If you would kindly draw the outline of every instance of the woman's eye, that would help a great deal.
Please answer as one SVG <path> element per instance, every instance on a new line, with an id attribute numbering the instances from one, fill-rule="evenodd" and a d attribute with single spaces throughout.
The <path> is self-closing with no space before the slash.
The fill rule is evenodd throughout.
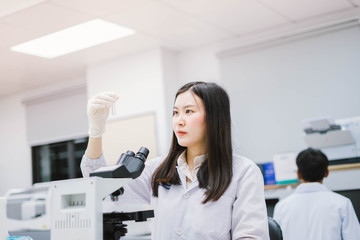
<path id="1" fill-rule="evenodd" d="M 173 116 L 177 114 L 179 113 L 177 111 L 173 111 Z"/>
<path id="2" fill-rule="evenodd" d="M 186 113 L 192 113 L 194 111 L 190 110 L 186 110 Z"/>

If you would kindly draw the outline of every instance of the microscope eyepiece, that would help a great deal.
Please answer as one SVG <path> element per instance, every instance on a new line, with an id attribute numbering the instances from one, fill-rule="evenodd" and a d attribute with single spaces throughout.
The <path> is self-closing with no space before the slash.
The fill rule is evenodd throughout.
<path id="1" fill-rule="evenodd" d="M 136 152 L 135 158 L 138 158 L 141 159 L 144 163 L 149 153 L 149 150 L 147 148 L 143 147 L 141 147 L 137 153 Z"/>
<path id="2" fill-rule="evenodd" d="M 148 149 L 142 146 L 136 154 L 130 150 L 122 154 L 121 155 L 117 163 L 118 167 L 114 169 L 112 166 L 109 170 L 96 171 L 90 174 L 90 176 L 97 176 L 107 178 L 131 178 L 135 179 L 136 178 L 140 175 L 144 168 L 146 159 L 149 153 Z"/>
<path id="3" fill-rule="evenodd" d="M 125 153 L 128 155 L 133 157 L 134 155 L 135 157 L 135 153 L 132 151 L 129 150 Z"/>

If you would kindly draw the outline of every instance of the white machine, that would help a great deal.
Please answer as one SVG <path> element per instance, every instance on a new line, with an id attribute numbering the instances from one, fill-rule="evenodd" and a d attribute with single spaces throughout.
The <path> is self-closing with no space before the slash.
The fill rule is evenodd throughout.
<path id="1" fill-rule="evenodd" d="M 144 163 L 149 152 L 146 148 L 142 147 L 136 154 L 130 151 L 122 154 L 119 160 L 118 165 L 101 168 L 90 174 L 90 178 L 83 178 L 57 181 L 51 182 L 51 191 L 52 195 L 51 208 L 51 240 L 61 240 L 65 239 L 78 240 L 97 240 L 101 239 L 106 240 L 118 239 L 127 233 L 127 225 L 123 224 L 123 221 L 135 220 L 137 222 L 145 221 L 149 218 L 154 217 L 153 211 L 149 210 L 134 212 L 118 212 L 104 213 L 103 204 L 103 200 L 110 195 L 114 198 L 119 197 L 123 192 L 123 187 L 126 183 L 139 176 L 145 167 Z"/>
<path id="2" fill-rule="evenodd" d="M 30 187 L 24 188 L 19 188 L 11 189 L 4 195 L 7 200 L 7 227 L 9 232 L 28 231 L 35 231 L 50 230 L 50 200 L 51 196 L 50 191 L 50 183 L 37 183 Z"/>
<path id="3" fill-rule="evenodd" d="M 51 209 L 52 213 L 51 230 L 51 240 L 61 240 L 65 239 L 80 240 L 96 240 L 103 239 L 103 199 L 116 190 L 124 186 L 130 179 L 112 179 L 96 177 L 92 177 L 90 178 L 85 178 L 52 182 L 51 188 L 52 190 L 52 198 Z"/>
<path id="4" fill-rule="evenodd" d="M 343 119 L 335 120 L 335 121 L 330 118 L 325 118 L 306 120 L 303 121 L 305 136 L 304 134 L 304 139 L 308 147 L 320 149 L 325 153 L 330 161 L 345 159 L 355 159 L 360 158 L 360 117 L 355 117 L 353 118 Z"/>

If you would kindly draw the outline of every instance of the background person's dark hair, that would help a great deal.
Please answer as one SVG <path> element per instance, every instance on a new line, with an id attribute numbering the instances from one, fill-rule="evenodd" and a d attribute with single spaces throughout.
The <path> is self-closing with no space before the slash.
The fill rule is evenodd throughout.
<path id="1" fill-rule="evenodd" d="M 202 99 L 205 108 L 206 140 L 207 159 L 203 163 L 199 169 L 197 176 L 200 188 L 206 189 L 205 196 L 203 203 L 210 201 L 215 201 L 219 199 L 229 186 L 232 178 L 232 151 L 231 128 L 230 103 L 226 91 L 221 87 L 215 83 L 203 82 L 190 82 L 181 87 L 176 94 L 175 99 L 181 94 L 189 90 Z M 158 190 L 159 184 L 172 184 L 177 185 L 181 183 L 176 168 L 177 160 L 180 155 L 186 148 L 179 145 L 175 135 L 173 132 L 172 142 L 168 156 L 153 174 L 152 185 L 153 195 L 158 198 Z"/>
<path id="2" fill-rule="evenodd" d="M 328 168 L 328 159 L 324 153 L 323 153 L 319 150 L 311 148 L 309 148 L 299 153 L 296 159 L 296 163 L 299 171 L 303 179 L 304 180 L 310 182 L 317 182 L 322 180 L 323 179 Z"/>

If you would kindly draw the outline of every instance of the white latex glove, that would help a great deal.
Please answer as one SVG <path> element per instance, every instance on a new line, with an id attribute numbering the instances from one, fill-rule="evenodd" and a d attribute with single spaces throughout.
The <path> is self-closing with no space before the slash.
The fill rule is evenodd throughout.
<path id="1" fill-rule="evenodd" d="M 87 112 L 88 117 L 89 121 L 89 136 L 95 138 L 101 137 L 105 131 L 105 126 L 110 110 L 114 103 L 118 100 L 119 96 L 119 95 L 113 92 L 105 92 L 98 94 L 93 97 L 88 101 Z"/>

